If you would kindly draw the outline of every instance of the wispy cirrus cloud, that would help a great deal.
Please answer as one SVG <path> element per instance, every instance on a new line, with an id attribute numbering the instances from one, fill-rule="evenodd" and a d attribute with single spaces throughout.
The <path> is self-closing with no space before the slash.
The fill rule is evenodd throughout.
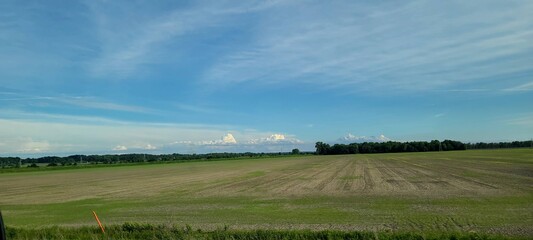
<path id="1" fill-rule="evenodd" d="M 158 53 L 172 51 L 179 55 L 180 48 L 169 49 L 165 44 L 172 40 L 177 41 L 182 37 L 209 29 L 218 27 L 233 21 L 230 17 L 245 13 L 259 11 L 283 4 L 283 1 L 257 1 L 235 2 L 231 3 L 218 1 L 213 1 L 202 4 L 195 4 L 191 6 L 174 9 L 155 16 L 138 15 L 139 19 L 128 19 L 128 11 L 135 11 L 128 8 L 132 6 L 90 1 L 88 5 L 91 10 L 92 18 L 96 25 L 98 35 L 103 44 L 99 56 L 89 64 L 89 68 L 94 74 L 103 76 L 111 74 L 116 78 L 124 78 L 140 72 L 143 66 L 160 62 Z M 120 29 L 116 26 L 126 27 Z M 131 24 L 132 20 L 137 24 Z M 108 11 L 109 7 L 113 10 Z"/>
<path id="2" fill-rule="evenodd" d="M 97 109 L 104 110 L 128 112 L 143 113 L 153 113 L 156 111 L 144 107 L 126 104 L 122 104 L 98 98 L 99 97 L 73 96 L 64 95 L 48 96 L 32 96 L 27 94 L 15 93 L 5 95 L 4 97 L 0 96 L 0 102 L 7 102 L 12 104 L 15 103 L 29 105 L 27 104 L 42 103 L 46 103 L 53 106 L 73 106 L 91 109 Z M 4 107 L 9 106 L 9 104 L 5 104 Z"/>
<path id="3" fill-rule="evenodd" d="M 178 103 L 174 103 L 176 104 L 171 104 L 175 107 L 180 110 L 191 112 L 207 114 L 211 114 L 223 112 L 219 109 L 215 109 L 215 108 L 201 106 L 190 104 Z"/>
<path id="4" fill-rule="evenodd" d="M 438 90 L 438 92 L 463 92 L 468 93 L 477 92 L 481 92 L 494 91 L 494 90 L 482 88 L 473 88 L 471 89 L 454 89 Z"/>
<path id="5" fill-rule="evenodd" d="M 527 91 L 533 91 L 533 81 L 531 82 L 530 82 L 516 86 L 504 89 L 502 90 L 505 91 L 513 92 L 520 91 L 518 92 Z"/>
<path id="6" fill-rule="evenodd" d="M 485 3 L 481 9 L 476 2 L 466 3 L 443 2 L 438 4 L 423 1 L 411 1 L 407 3 L 390 2 L 372 6 L 358 2 L 345 2 L 341 4 L 311 4 L 286 8 L 284 12 L 266 12 L 253 43 L 245 45 L 232 53 L 222 57 L 204 76 L 204 80 L 218 87 L 244 83 L 267 84 L 306 84 L 323 88 L 378 92 L 395 90 L 410 91 L 456 88 L 465 84 L 487 83 L 495 78 L 527 73 L 533 70 L 529 62 L 533 61 L 533 45 L 529 39 L 533 38 L 533 31 L 531 27 L 533 4 L 504 4 L 496 2 Z M 524 79 L 516 79 L 514 83 L 522 83 Z M 298 15 L 289 13 L 298 10 Z"/>
<path id="7" fill-rule="evenodd" d="M 533 113 L 528 113 L 530 114 L 523 114 L 519 116 L 505 120 L 504 122 L 510 125 L 515 125 L 528 127 L 533 128 Z"/>
<path id="8" fill-rule="evenodd" d="M 62 103 L 81 107 L 97 109 L 107 110 L 128 112 L 145 113 L 152 113 L 155 111 L 144 107 L 131 105 L 121 104 L 107 101 L 92 97 L 63 97 L 61 98 L 55 98 L 54 100 Z"/>
<path id="9" fill-rule="evenodd" d="M 200 104 L 182 103 L 174 103 L 156 102 L 157 108 L 151 108 L 143 106 L 123 103 L 99 97 L 91 96 L 73 96 L 61 94 L 46 96 L 34 96 L 30 94 L 17 92 L 0 92 L 0 102 L 5 104 L 0 105 L 0 109 L 4 108 L 4 115 L 8 111 L 16 115 L 24 114 L 24 111 L 16 111 L 24 106 L 43 105 L 49 107 L 65 108 L 74 107 L 81 109 L 89 109 L 109 111 L 151 115 L 167 115 L 175 113 L 177 109 L 180 112 L 186 112 L 198 114 L 230 114 L 236 116 L 243 113 L 231 112 L 211 106 L 205 106 Z M 168 104 L 169 108 L 163 108 L 159 106 L 167 106 Z M 13 109 L 8 109 L 14 106 L 18 107 Z"/>

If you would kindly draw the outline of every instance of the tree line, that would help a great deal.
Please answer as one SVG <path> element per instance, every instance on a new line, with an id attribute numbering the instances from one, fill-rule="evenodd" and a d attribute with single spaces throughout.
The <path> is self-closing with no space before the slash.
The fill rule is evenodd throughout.
<path id="1" fill-rule="evenodd" d="M 529 140 L 531 141 L 522 141 L 504 142 L 500 142 L 486 143 L 482 142 L 474 143 L 466 143 L 467 149 L 489 149 L 510 148 L 522 148 L 529 147 L 533 148 L 533 141 Z"/>
<path id="2" fill-rule="evenodd" d="M 463 150 L 472 149 L 486 149 L 509 148 L 514 148 L 533 147 L 533 141 L 516 141 L 510 142 L 488 143 L 481 142 L 475 143 L 463 143 L 459 141 L 449 140 L 440 141 L 438 140 L 431 140 L 433 141 L 396 142 L 392 141 L 386 142 L 371 142 L 342 144 L 336 144 L 332 145 L 322 142 L 318 142 L 315 144 L 316 154 L 323 155 L 350 154 L 382 153 L 414 152 L 443 151 Z"/>
<path id="3" fill-rule="evenodd" d="M 192 161 L 207 161 L 220 159 L 239 158 L 254 158 L 280 156 L 280 155 L 303 154 L 297 149 L 293 149 L 293 151 L 289 153 L 285 152 L 271 153 L 254 153 L 250 152 L 240 153 L 226 153 L 188 154 L 180 154 L 176 153 L 172 154 L 120 154 L 94 155 L 72 155 L 64 157 L 52 156 L 48 156 L 36 158 L 4 157 L 0 157 L 0 168 L 19 168 L 22 166 L 31 167 L 48 166 L 46 167 L 67 166 L 76 166 L 80 164 L 107 164 L 130 163 L 140 163 L 169 162 Z"/>
<path id="4" fill-rule="evenodd" d="M 352 154 L 382 153 L 414 152 L 441 151 L 462 150 L 466 150 L 466 145 L 462 142 L 450 140 L 445 140 L 441 142 L 437 140 L 434 140 L 429 142 L 424 141 L 404 142 L 397 142 L 393 141 L 383 142 L 367 142 L 361 143 L 339 144 L 330 145 L 330 144 L 319 142 L 315 143 L 316 154 L 323 155 Z"/>

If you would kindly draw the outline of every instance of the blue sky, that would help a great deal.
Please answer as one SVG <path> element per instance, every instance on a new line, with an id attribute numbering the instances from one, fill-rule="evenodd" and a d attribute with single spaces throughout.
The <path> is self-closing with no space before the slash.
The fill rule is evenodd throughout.
<path id="1" fill-rule="evenodd" d="M 288 151 L 294 147 L 311 151 L 316 141 L 334 142 L 348 134 L 367 137 L 384 135 L 389 139 L 402 141 L 441 139 L 454 139 L 464 141 L 494 141 L 529 140 L 533 134 L 533 1 L 149 1 L 16 1 L 2 0 L 0 6 L 0 154 L 23 156 L 140 152 L 161 153 L 179 152 L 184 153 L 238 151 Z"/>

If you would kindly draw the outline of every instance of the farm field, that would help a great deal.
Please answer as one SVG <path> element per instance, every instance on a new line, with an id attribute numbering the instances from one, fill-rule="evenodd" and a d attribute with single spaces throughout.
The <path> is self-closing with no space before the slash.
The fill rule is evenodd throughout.
<path id="1" fill-rule="evenodd" d="M 533 236 L 533 149 L 505 149 L 501 150 L 479 150 L 444 152 L 287 157 L 275 158 L 163 164 L 13 173 L 0 173 L 0 208 L 7 226 L 30 228 L 56 226 L 76 226 L 95 225 L 91 211 L 96 210 L 104 224 L 121 224 L 125 222 L 178 225 L 190 224 L 193 228 L 214 229 L 226 225 L 233 229 L 315 229 L 435 232 L 459 231 L 464 232 L 498 233 L 515 236 Z"/>

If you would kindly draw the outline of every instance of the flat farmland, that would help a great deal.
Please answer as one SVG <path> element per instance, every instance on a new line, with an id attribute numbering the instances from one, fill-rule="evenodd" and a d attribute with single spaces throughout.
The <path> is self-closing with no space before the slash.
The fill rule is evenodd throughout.
<path id="1" fill-rule="evenodd" d="M 105 224 L 121 224 L 125 222 L 164 224 L 188 224 L 196 228 L 213 229 L 226 225 L 233 229 L 319 229 L 421 231 L 427 232 L 470 231 L 526 236 L 533 236 L 533 149 L 507 149 L 503 150 L 479 150 L 443 152 L 289 157 L 143 165 L 11 173 L 0 174 L 0 206 L 7 226 L 18 227 L 74 226 L 95 225 L 90 211 L 95 210 Z"/>

